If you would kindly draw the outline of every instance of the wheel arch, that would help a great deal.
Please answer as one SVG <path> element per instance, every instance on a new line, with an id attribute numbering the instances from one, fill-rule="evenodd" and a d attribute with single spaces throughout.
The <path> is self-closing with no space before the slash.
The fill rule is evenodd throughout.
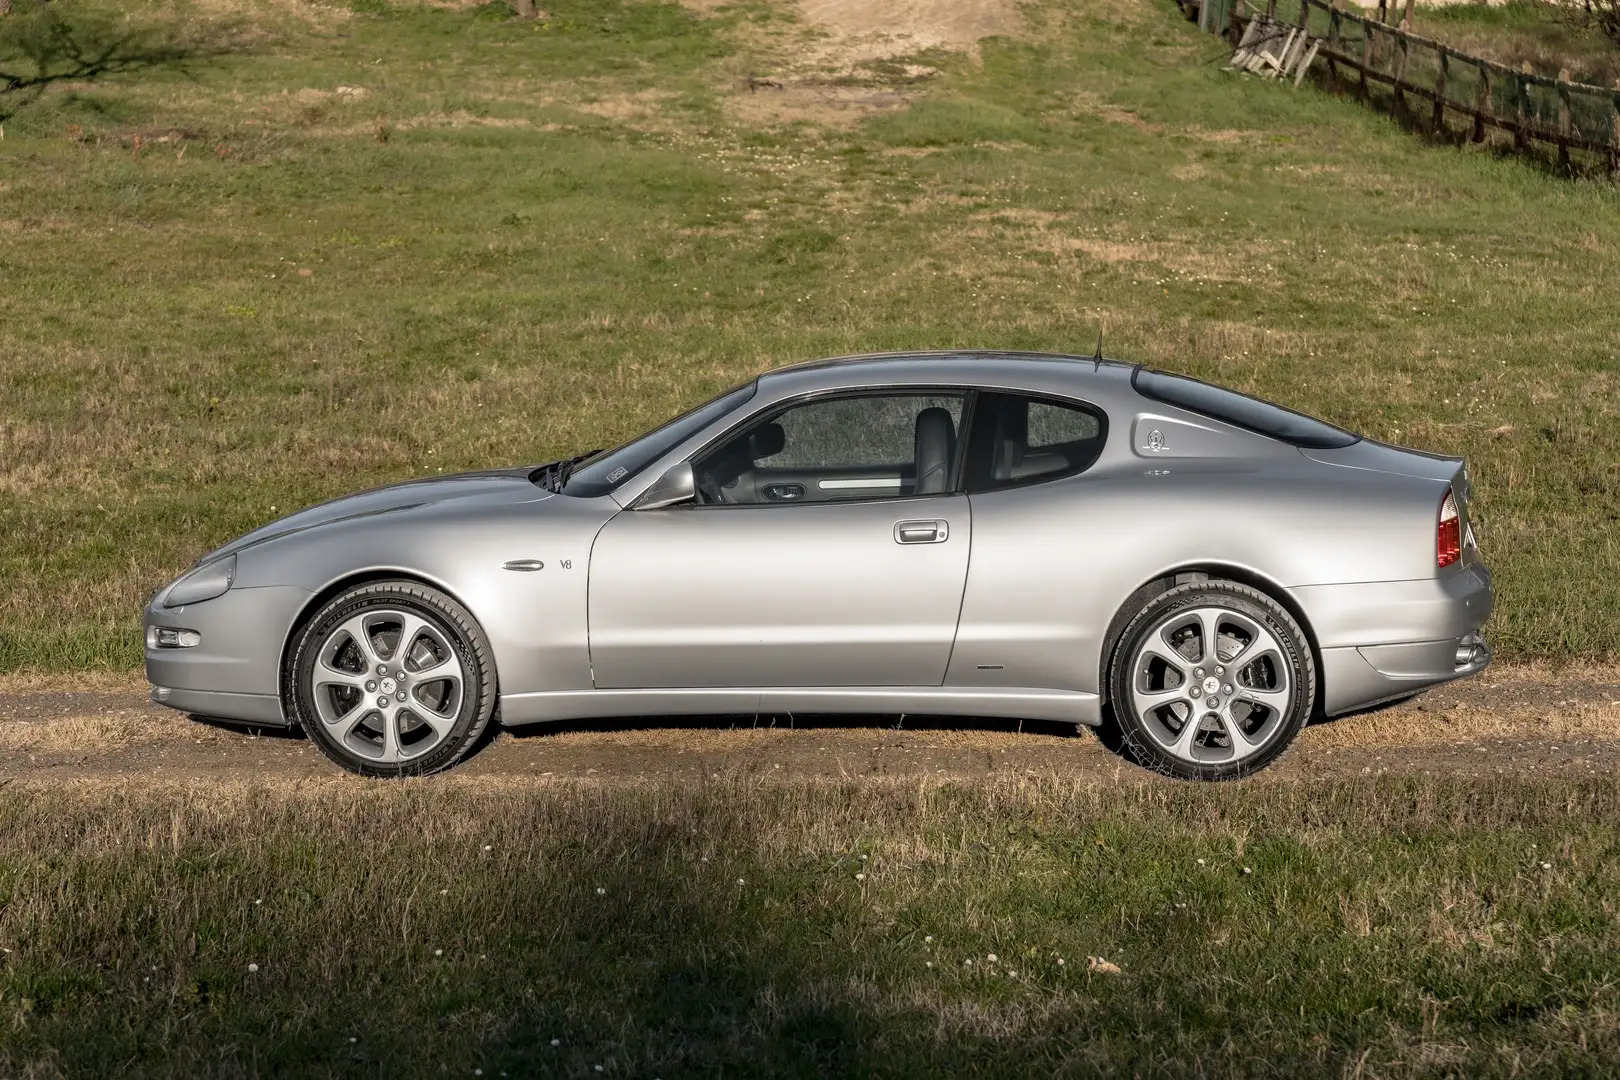
<path id="1" fill-rule="evenodd" d="M 1137 585 L 1120 605 L 1110 622 L 1100 658 L 1098 684 L 1103 710 L 1111 710 L 1109 676 L 1114 653 L 1125 627 L 1147 600 L 1180 585 L 1217 578 L 1226 579 L 1259 591 L 1287 611 L 1303 631 L 1317 674 L 1315 698 L 1312 704 L 1312 715 L 1320 715 L 1324 698 L 1324 682 L 1321 652 L 1315 632 L 1303 608 L 1279 583 L 1251 568 L 1219 562 L 1196 562 L 1177 567 L 1159 574 Z"/>
<path id="2" fill-rule="evenodd" d="M 313 593 L 296 614 L 281 644 L 277 667 L 277 686 L 287 686 L 288 668 L 292 658 L 292 645 L 310 621 L 332 599 L 352 588 L 384 581 L 409 581 L 441 591 L 466 610 L 476 621 L 477 615 L 455 590 L 442 581 L 417 571 L 397 568 L 371 568 L 341 575 Z M 494 672 L 498 698 L 499 674 L 498 669 Z M 495 662 L 492 652 L 491 663 Z"/>

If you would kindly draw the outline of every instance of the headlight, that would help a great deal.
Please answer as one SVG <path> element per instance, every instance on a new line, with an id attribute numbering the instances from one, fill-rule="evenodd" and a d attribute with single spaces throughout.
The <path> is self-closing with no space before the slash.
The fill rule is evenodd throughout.
<path id="1" fill-rule="evenodd" d="M 223 594 L 232 586 L 236 568 L 236 557 L 232 555 L 200 567 L 183 576 L 168 588 L 162 599 L 162 607 L 175 608 L 210 600 Z"/>

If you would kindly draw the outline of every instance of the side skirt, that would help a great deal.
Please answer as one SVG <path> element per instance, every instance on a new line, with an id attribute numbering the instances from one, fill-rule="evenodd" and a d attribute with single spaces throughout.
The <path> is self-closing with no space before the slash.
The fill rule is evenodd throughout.
<path id="1" fill-rule="evenodd" d="M 801 713 L 957 715 L 1018 718 L 1069 722 L 1095 727 L 1101 722 L 1100 701 L 1096 694 L 1046 689 L 963 687 L 772 687 L 739 689 L 698 688 L 573 690 L 502 695 L 501 722 L 506 726 L 603 717 Z"/>

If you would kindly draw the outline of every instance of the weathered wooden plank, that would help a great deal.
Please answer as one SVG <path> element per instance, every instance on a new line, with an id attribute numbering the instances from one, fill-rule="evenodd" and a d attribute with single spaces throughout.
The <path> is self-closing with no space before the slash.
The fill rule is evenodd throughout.
<path id="1" fill-rule="evenodd" d="M 1297 69 L 1294 84 L 1297 89 L 1315 58 L 1322 44 L 1321 39 L 1314 39 L 1307 53 Z"/>

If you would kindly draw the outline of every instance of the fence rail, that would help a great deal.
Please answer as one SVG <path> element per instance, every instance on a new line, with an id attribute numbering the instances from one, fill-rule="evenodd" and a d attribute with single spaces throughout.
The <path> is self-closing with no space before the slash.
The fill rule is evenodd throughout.
<path id="1" fill-rule="evenodd" d="M 1519 69 L 1453 49 L 1442 43 L 1342 9 L 1330 0 L 1267 0 L 1267 11 L 1234 16 L 1234 21 L 1249 24 L 1244 34 L 1252 42 L 1269 32 L 1280 36 L 1296 30 L 1320 40 L 1319 55 L 1326 59 L 1328 87 L 1336 93 L 1350 88 L 1346 72 L 1356 74 L 1355 93 L 1365 99 L 1373 82 L 1392 87 L 1397 109 L 1409 110 L 1408 95 L 1430 102 L 1430 125 L 1435 132 L 1443 131 L 1447 109 L 1471 119 L 1473 141 L 1483 141 L 1488 127 L 1511 133 L 1519 149 L 1538 141 L 1556 146 L 1561 166 L 1568 167 L 1572 149 L 1606 157 L 1609 170 L 1620 178 L 1620 81 L 1613 89 L 1572 81 L 1566 69 L 1556 78 Z M 1277 13 L 1281 7 L 1291 14 L 1297 5 L 1298 17 L 1293 23 Z"/>

